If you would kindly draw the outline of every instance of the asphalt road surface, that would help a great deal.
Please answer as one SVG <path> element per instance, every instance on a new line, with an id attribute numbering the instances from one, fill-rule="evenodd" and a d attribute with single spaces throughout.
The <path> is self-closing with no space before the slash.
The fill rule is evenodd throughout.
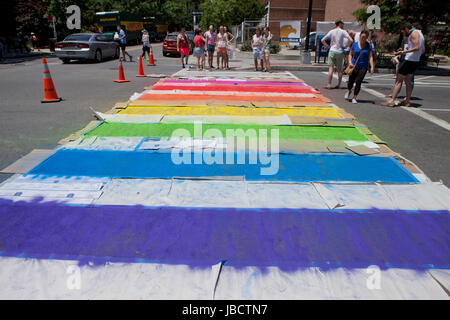
<path id="1" fill-rule="evenodd" d="M 297 76 L 318 89 L 336 104 L 351 113 L 361 122 L 367 125 L 379 137 L 387 143 L 390 148 L 404 156 L 422 169 L 428 177 L 435 181 L 441 180 L 450 187 L 450 131 L 441 125 L 450 122 L 450 77 L 432 76 L 416 76 L 412 97 L 413 110 L 407 110 L 399 107 L 393 108 L 384 107 L 380 105 L 386 95 L 391 94 L 394 80 L 392 74 L 376 74 L 372 76 L 368 74 L 363 84 L 363 88 L 358 96 L 359 104 L 353 104 L 344 99 L 345 89 L 334 89 L 328 90 L 323 88 L 327 81 L 327 73 L 317 72 L 292 72 Z M 430 120 L 441 120 L 440 126 Z M 405 92 L 403 87 L 399 98 L 404 96 Z M 419 114 L 411 112 L 417 110 L 423 111 Z M 333 79 L 333 86 L 337 84 L 337 79 Z M 342 86 L 346 87 L 346 82 L 343 82 Z"/>
<path id="2" fill-rule="evenodd" d="M 89 121 L 94 120 L 90 107 L 103 112 L 112 108 L 116 102 L 125 101 L 135 92 L 141 92 L 145 87 L 157 81 L 157 78 L 137 78 L 138 66 L 137 62 L 128 62 L 124 63 L 125 75 L 131 82 L 119 84 L 112 81 L 117 78 L 118 61 L 111 60 L 100 63 L 73 62 L 69 64 L 62 64 L 60 60 L 54 57 L 48 57 L 48 63 L 57 92 L 64 100 L 59 103 L 41 104 L 43 93 L 42 74 L 43 68 L 41 59 L 20 60 L 16 63 L 0 64 L 0 168 L 5 167 L 34 149 L 54 148 L 59 140 L 84 127 Z M 371 93 L 363 90 L 360 94 L 360 103 L 356 105 L 346 102 L 343 97 L 346 90 L 326 90 L 321 88 L 326 84 L 326 75 L 320 72 L 293 72 L 300 78 L 317 87 L 337 104 L 356 116 L 360 122 L 367 124 L 373 132 L 386 142 L 395 151 L 400 153 L 418 165 L 434 181 L 441 180 L 450 187 L 450 131 L 424 117 L 400 108 L 391 109 L 379 106 L 383 96 L 391 91 L 393 80 L 391 75 L 377 74 L 363 84 Z M 432 119 L 440 119 L 450 123 L 450 107 L 448 106 L 450 81 L 448 77 L 418 76 L 413 94 L 416 107 L 426 114 L 433 115 Z M 163 57 L 160 44 L 153 44 L 156 66 L 147 66 L 144 60 L 144 72 L 169 75 L 179 70 L 181 66 L 177 57 Z M 136 61 L 141 49 L 140 46 L 128 48 Z M 0 174 L 0 182 L 11 175 Z M 191 65 L 195 60 L 191 57 Z"/>
<path id="3" fill-rule="evenodd" d="M 59 140 L 78 130 L 82 129 L 88 122 L 94 120 L 90 107 L 98 111 L 104 112 L 112 108 L 116 102 L 125 101 L 135 92 L 142 92 L 145 86 L 151 85 L 159 79 L 153 78 L 139 78 L 135 76 L 138 72 L 137 58 L 141 51 L 141 46 L 129 47 L 129 53 L 134 57 L 133 62 L 123 62 L 125 77 L 132 81 L 127 83 L 116 83 L 112 81 L 118 77 L 118 60 L 109 60 L 99 63 L 73 61 L 68 64 L 63 64 L 57 57 L 48 57 L 47 60 L 57 93 L 64 101 L 57 103 L 48 103 L 44 104 L 40 102 L 43 97 L 43 71 L 42 58 L 9 60 L 16 63 L 0 64 L 0 167 L 3 168 L 35 149 L 54 148 Z M 155 73 L 172 74 L 180 69 L 179 58 L 171 57 L 162 57 L 162 43 L 152 44 L 156 66 L 147 66 L 148 61 L 144 61 L 144 70 L 145 74 Z M 0 174 L 0 181 L 6 180 L 10 175 Z"/>

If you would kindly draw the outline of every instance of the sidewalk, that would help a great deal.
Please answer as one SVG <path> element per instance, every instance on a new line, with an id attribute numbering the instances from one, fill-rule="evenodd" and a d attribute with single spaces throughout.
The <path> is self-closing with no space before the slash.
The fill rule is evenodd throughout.
<path id="1" fill-rule="evenodd" d="M 328 71 L 328 64 L 323 63 L 323 58 L 320 59 L 322 63 L 314 63 L 315 52 L 311 52 L 311 64 L 300 64 L 300 50 L 292 50 L 287 48 L 283 48 L 278 54 L 272 54 L 270 58 L 272 70 L 283 71 L 314 71 L 321 72 Z M 234 54 L 233 58 L 230 62 L 230 67 L 235 70 L 253 70 L 254 64 L 252 52 L 242 51 L 236 48 L 234 50 Z M 439 67 L 433 66 L 427 66 L 419 69 L 416 74 L 421 75 L 429 75 L 450 76 L 450 69 L 448 65 L 441 65 L 440 63 Z M 375 68 L 375 73 L 385 73 L 390 74 L 394 73 L 393 68 Z"/>
<path id="2" fill-rule="evenodd" d="M 34 51 L 19 53 L 21 52 L 3 52 L 3 56 L 1 61 L 0 59 L 0 64 L 8 64 L 22 62 L 26 60 L 32 59 L 39 58 L 43 56 L 50 56 L 55 54 L 48 49 L 49 48 L 43 48 L 45 49 L 40 49 L 40 51 Z"/>
<path id="3" fill-rule="evenodd" d="M 294 71 L 328 71 L 328 65 L 321 63 L 314 63 L 314 52 L 311 53 L 311 58 L 312 64 L 300 64 L 300 50 L 290 50 L 283 47 L 279 54 L 272 54 L 270 58 L 271 60 L 271 65 L 273 70 Z M 234 56 L 231 61 L 230 65 L 233 69 L 244 70 L 252 70 L 254 67 L 253 55 L 252 52 L 242 51 L 235 49 L 234 52 Z M 236 62 L 241 62 L 238 64 L 234 63 Z"/>

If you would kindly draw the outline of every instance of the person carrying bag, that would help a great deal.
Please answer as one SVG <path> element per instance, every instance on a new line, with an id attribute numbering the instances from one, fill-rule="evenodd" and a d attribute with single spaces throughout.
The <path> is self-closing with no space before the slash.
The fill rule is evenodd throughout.
<path id="1" fill-rule="evenodd" d="M 345 99 L 350 100 L 350 95 L 352 91 L 354 84 L 355 86 L 353 96 L 351 100 L 353 104 L 357 104 L 357 97 L 360 91 L 362 82 L 370 66 L 370 72 L 373 73 L 374 71 L 374 67 L 373 50 L 370 44 L 367 40 L 368 36 L 368 31 L 362 31 L 360 35 L 360 40 L 352 45 L 350 50 L 348 60 L 349 64 L 347 68 L 345 69 L 345 73 L 349 75 L 349 78 L 347 84 L 347 91 L 344 97 Z M 354 58 L 358 53 L 358 56 L 356 60 Z"/>
<path id="2" fill-rule="evenodd" d="M 355 69 L 359 59 L 361 55 L 361 51 L 360 54 L 359 54 L 357 59 L 354 65 L 349 64 L 345 70 L 344 69 L 344 73 L 348 75 L 349 77 L 352 74 Z"/>

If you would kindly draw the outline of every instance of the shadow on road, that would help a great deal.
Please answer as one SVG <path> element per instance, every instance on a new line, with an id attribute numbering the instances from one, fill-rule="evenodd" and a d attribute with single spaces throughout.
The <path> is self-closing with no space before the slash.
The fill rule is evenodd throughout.
<path id="1" fill-rule="evenodd" d="M 0 60 L 0 64 L 4 64 L 6 65 L 11 64 L 15 64 L 24 62 L 33 61 L 40 59 L 44 57 L 48 58 L 52 58 L 56 56 L 52 53 L 44 52 L 35 52 L 37 53 L 25 54 L 20 54 L 13 57 L 7 57 Z"/>

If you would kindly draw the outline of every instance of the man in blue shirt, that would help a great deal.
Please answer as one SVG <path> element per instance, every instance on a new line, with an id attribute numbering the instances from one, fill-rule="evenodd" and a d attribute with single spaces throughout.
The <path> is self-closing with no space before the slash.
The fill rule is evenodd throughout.
<path id="1" fill-rule="evenodd" d="M 126 62 L 126 54 L 129 58 L 131 63 L 132 59 L 132 57 L 126 50 L 126 35 L 124 31 L 119 24 L 117 27 L 117 31 L 119 35 L 119 43 L 122 53 L 124 62 L 125 60 Z"/>

